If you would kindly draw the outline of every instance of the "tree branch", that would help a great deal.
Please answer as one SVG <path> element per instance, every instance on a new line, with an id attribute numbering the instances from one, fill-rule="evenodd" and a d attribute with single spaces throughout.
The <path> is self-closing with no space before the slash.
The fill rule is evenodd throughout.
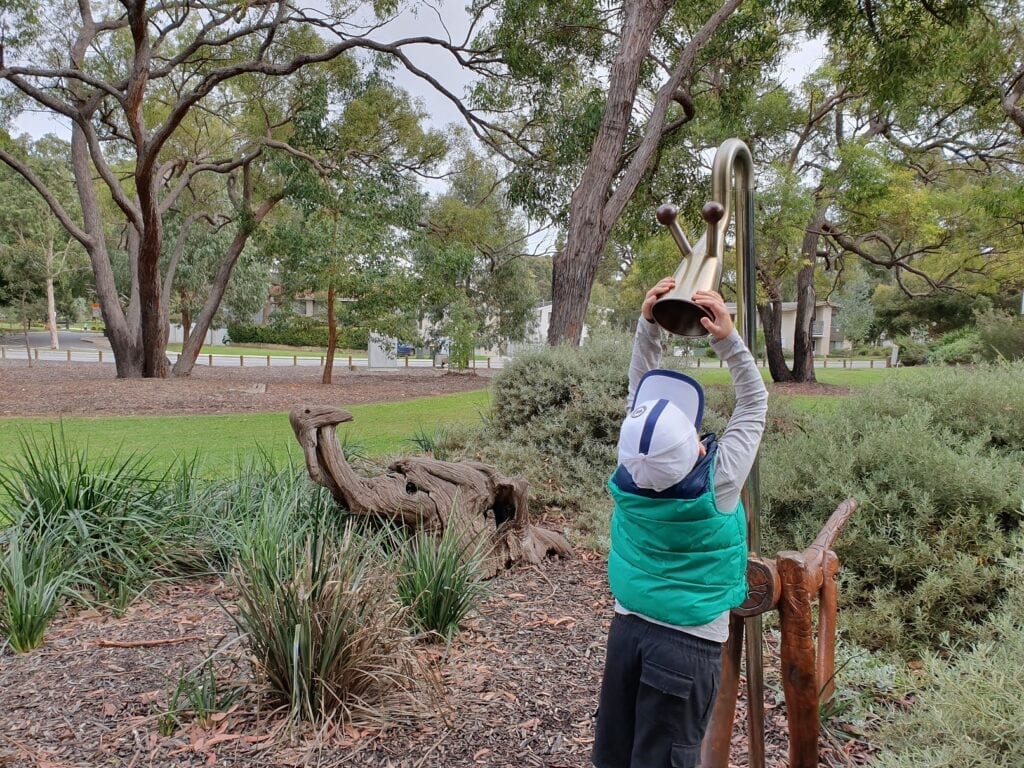
<path id="1" fill-rule="evenodd" d="M 88 249 L 93 243 L 93 239 L 84 230 L 77 226 L 49 188 L 45 184 L 30 168 L 5 150 L 0 149 L 0 160 L 18 173 L 40 194 L 67 232 Z"/>

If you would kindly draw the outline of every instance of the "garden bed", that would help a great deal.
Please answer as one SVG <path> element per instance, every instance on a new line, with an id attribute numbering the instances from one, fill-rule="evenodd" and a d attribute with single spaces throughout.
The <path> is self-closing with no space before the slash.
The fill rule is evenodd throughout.
<path id="1" fill-rule="evenodd" d="M 170 736 L 161 735 L 159 724 L 178 675 L 220 648 L 219 667 L 247 679 L 247 663 L 230 664 L 240 653 L 233 624 L 220 604 L 231 605 L 232 591 L 219 580 L 160 586 L 118 618 L 91 610 L 53 622 L 43 648 L 23 656 L 0 656 L 0 765 L 22 768 L 97 766 L 297 766 L 301 765 L 415 768 L 422 766 L 530 766 L 586 768 L 593 737 L 592 720 L 603 666 L 605 636 L 611 613 L 602 557 L 582 550 L 575 559 L 513 570 L 493 581 L 494 593 L 454 639 L 447 659 L 442 645 L 424 645 L 421 652 L 432 657 L 444 683 L 440 705 L 414 722 L 385 728 L 362 723 L 334 733 L 310 734 L 286 729 L 278 712 L 249 694 L 204 729 L 188 719 Z M 768 767 L 785 766 L 785 710 L 768 686 Z M 837 744 L 826 746 L 827 765 L 857 765 L 864 756 L 858 745 L 852 758 Z M 734 743 L 734 766 L 746 766 L 742 699 Z M 767 647 L 769 675 L 773 677 L 773 647 Z"/>

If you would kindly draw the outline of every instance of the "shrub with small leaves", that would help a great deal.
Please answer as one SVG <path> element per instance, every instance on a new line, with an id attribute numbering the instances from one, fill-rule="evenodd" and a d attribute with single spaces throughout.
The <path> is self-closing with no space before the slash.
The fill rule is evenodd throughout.
<path id="1" fill-rule="evenodd" d="M 1019 768 L 1024 750 L 1024 722 L 1021 718 L 1020 692 L 1024 687 L 1024 591 L 1020 585 L 1024 572 L 1019 563 L 1012 571 L 1015 584 L 1002 608 L 985 627 L 991 635 L 970 648 L 959 644 L 925 656 L 923 671 L 910 709 L 882 730 L 877 739 L 885 747 L 874 763 L 879 768 L 961 768 L 965 766 L 984 766 L 988 768 Z"/>

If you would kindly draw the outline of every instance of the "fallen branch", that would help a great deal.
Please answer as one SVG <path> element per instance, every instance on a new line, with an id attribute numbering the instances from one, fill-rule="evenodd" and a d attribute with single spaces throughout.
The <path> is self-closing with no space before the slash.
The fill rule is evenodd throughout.
<path id="1" fill-rule="evenodd" d="M 130 648 L 158 646 L 211 639 L 218 639 L 224 637 L 223 633 L 203 636 L 197 635 L 191 635 L 172 638 L 129 641 L 107 640 L 96 640 L 93 644 L 99 647 Z"/>

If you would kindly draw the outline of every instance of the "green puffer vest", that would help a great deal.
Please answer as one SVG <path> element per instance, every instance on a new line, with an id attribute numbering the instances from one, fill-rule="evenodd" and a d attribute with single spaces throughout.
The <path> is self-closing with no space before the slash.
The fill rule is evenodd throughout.
<path id="1" fill-rule="evenodd" d="M 742 503 L 729 513 L 719 512 L 714 499 L 714 457 L 717 447 L 712 435 L 707 454 L 681 483 L 659 492 L 638 488 L 625 468 L 620 466 L 607 483 L 614 502 L 608 572 L 612 594 L 624 608 L 664 623 L 680 626 L 699 626 L 710 622 L 724 612 L 740 605 L 747 596 L 746 568 L 747 560 L 746 518 Z"/>

